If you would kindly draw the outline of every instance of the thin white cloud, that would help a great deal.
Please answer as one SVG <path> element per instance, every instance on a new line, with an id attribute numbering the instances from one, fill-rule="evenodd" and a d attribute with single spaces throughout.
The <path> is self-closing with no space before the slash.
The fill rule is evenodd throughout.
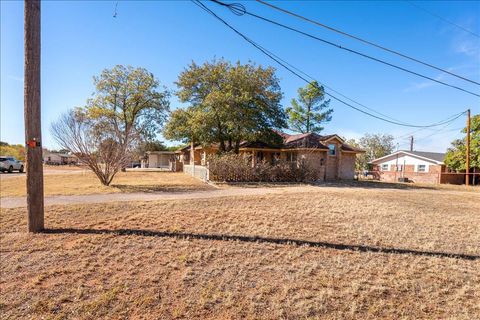
<path id="1" fill-rule="evenodd" d="M 464 36 L 454 40 L 453 47 L 453 48 L 456 53 L 463 54 L 470 57 L 474 57 L 477 61 L 480 61 L 480 40 L 478 39 L 468 38 Z"/>
<path id="2" fill-rule="evenodd" d="M 479 65 L 480 61 L 476 63 L 468 63 L 461 65 L 446 68 L 447 71 L 457 73 L 465 77 L 469 77 L 475 80 L 475 79 L 480 80 L 479 75 Z M 430 80 L 426 80 L 426 81 L 415 83 L 411 85 L 402 91 L 407 92 L 417 91 L 431 87 L 440 85 L 440 84 Z M 441 73 L 432 78 L 438 81 L 449 82 L 445 80 L 447 80 L 453 77 L 445 73 Z"/>
<path id="3" fill-rule="evenodd" d="M 427 88 L 438 85 L 440 84 L 430 80 L 426 80 L 426 81 L 415 83 L 404 89 L 403 91 L 406 92 L 418 91 Z M 438 75 L 433 78 L 434 79 L 438 81 L 442 81 L 446 78 L 445 73 L 443 73 Z M 447 71 L 453 72 L 451 71 L 455 68 L 448 68 Z"/>
<path id="4" fill-rule="evenodd" d="M 20 82 L 23 82 L 24 80 L 24 78 L 22 77 L 20 77 L 12 75 L 11 75 L 6 76 L 10 79 Z"/>

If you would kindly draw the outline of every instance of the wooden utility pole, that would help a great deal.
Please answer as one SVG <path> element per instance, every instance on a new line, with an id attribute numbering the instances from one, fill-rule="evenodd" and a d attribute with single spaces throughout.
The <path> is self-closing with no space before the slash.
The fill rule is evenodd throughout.
<path id="1" fill-rule="evenodd" d="M 414 138 L 412 135 L 410 138 L 410 150 L 412 153 L 413 149 L 414 142 Z"/>
<path id="2" fill-rule="evenodd" d="M 468 109 L 467 112 L 467 119 L 466 146 L 466 186 L 469 186 L 469 182 L 470 158 L 470 109 Z"/>
<path id="3" fill-rule="evenodd" d="M 44 201 L 43 178 L 41 126 L 41 91 L 40 82 L 41 78 L 40 71 L 41 46 L 40 25 L 40 0 L 25 0 L 24 9 L 24 50 L 25 55 L 24 68 L 24 108 L 26 151 L 27 198 L 28 222 L 28 232 L 41 232 L 44 228 Z"/>

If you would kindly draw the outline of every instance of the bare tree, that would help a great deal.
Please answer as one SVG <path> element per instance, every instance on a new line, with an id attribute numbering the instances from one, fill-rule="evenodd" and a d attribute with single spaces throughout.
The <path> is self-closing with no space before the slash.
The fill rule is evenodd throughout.
<path id="1" fill-rule="evenodd" d="M 97 123 L 86 116 L 84 112 L 80 109 L 75 109 L 61 116 L 60 119 L 52 124 L 51 129 L 52 135 L 62 148 L 67 149 L 75 155 L 94 172 L 103 185 L 109 186 L 115 175 L 128 163 L 129 157 L 128 151 L 130 146 L 126 144 L 113 133 L 106 130 L 100 130 Z"/>
<path id="2" fill-rule="evenodd" d="M 87 100 L 87 105 L 71 111 L 64 115 L 56 122 L 52 124 L 52 134 L 60 145 L 74 154 L 92 170 L 104 185 L 109 185 L 118 171 L 126 167 L 129 161 L 133 156 L 133 151 L 137 145 L 143 141 L 151 141 L 160 130 L 169 108 L 169 91 L 158 89 L 160 83 L 152 74 L 143 68 L 124 67 L 120 64 L 110 69 L 103 70 L 100 76 L 94 77 L 95 91 L 92 98 Z"/>

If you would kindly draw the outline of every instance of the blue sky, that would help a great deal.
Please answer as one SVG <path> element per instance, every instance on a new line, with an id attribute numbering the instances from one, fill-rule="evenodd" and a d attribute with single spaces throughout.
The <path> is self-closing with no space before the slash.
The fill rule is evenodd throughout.
<path id="1" fill-rule="evenodd" d="M 50 123 L 70 108 L 83 105 L 93 92 L 92 77 L 117 64 L 146 67 L 169 89 L 176 90 L 174 83 L 179 73 L 193 60 L 200 63 L 215 57 L 244 62 L 252 61 L 262 65 L 271 65 L 277 68 L 284 96 L 283 105 L 287 106 L 303 82 L 278 65 L 189 1 L 118 1 L 117 18 L 113 17 L 116 1 L 88 1 L 82 2 L 42 1 L 42 125 L 44 145 L 51 148 L 57 147 L 49 132 Z M 246 16 L 237 17 L 225 9 L 210 3 L 206 3 L 233 25 L 250 37 L 292 64 L 343 94 L 383 113 L 409 123 L 426 124 L 437 122 L 471 107 L 473 113 L 480 113 L 480 99 L 359 57 Z M 391 2 L 283 1 L 278 5 L 340 29 L 447 69 L 480 82 L 480 39 L 417 8 L 405 1 Z M 23 1 L 1 1 L 1 140 L 11 143 L 23 143 Z M 284 22 L 325 38 L 464 88 L 480 93 L 480 87 L 385 53 L 357 42 L 274 11 L 255 2 L 242 2 L 248 10 Z M 395 136 L 401 136 L 416 130 L 388 124 L 361 114 L 333 100 L 330 105 L 334 108 L 333 120 L 327 124 L 324 133 L 337 133 L 348 138 L 356 138 L 366 133 L 389 133 Z M 478 34 L 480 33 L 480 2 L 456 2 L 417 2 L 423 7 Z M 445 151 L 451 140 L 462 135 L 456 129 L 464 126 L 465 116 L 439 131 L 423 130 L 414 133 L 417 150 Z M 407 139 L 398 139 L 401 148 L 407 148 Z M 172 97 L 172 109 L 180 106 L 176 98 Z"/>

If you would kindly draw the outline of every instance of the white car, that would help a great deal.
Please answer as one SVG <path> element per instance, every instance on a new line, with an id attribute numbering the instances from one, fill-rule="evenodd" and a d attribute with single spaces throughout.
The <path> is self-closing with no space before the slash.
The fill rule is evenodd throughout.
<path id="1" fill-rule="evenodd" d="M 7 171 L 10 173 L 14 171 L 19 171 L 21 174 L 24 170 L 24 166 L 23 162 L 19 161 L 12 157 L 6 156 L 7 157 L 1 156 L 0 159 L 0 170 L 3 172 Z"/>

